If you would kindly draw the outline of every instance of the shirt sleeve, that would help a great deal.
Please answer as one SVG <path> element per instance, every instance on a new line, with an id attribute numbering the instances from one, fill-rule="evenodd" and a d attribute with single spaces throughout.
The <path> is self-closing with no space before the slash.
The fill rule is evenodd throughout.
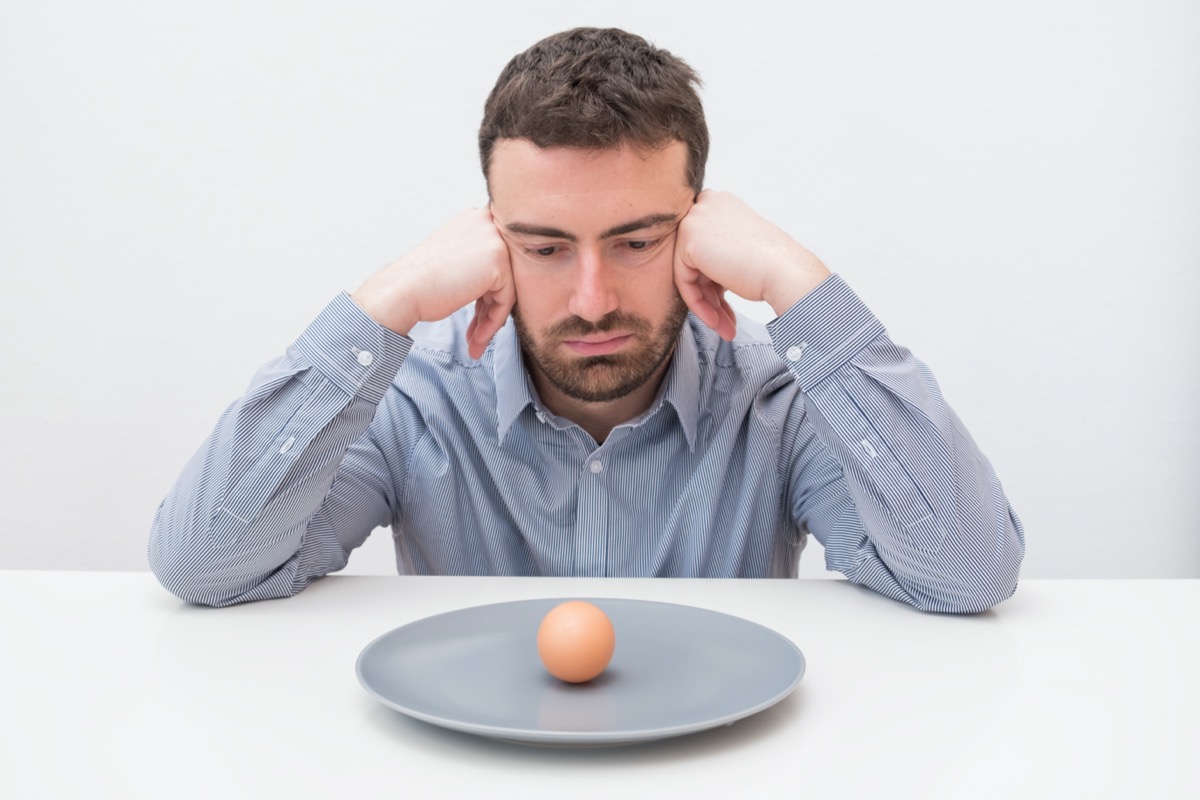
<path id="1" fill-rule="evenodd" d="M 792 493 L 792 514 L 797 523 L 811 532 L 825 548 L 827 566 L 855 582 L 928 611 L 965 613 L 985 610 L 1014 592 L 1025 547 L 1023 528 L 1008 501 L 992 467 L 944 399 L 935 378 L 921 361 L 891 341 L 881 323 L 838 275 L 832 275 L 768 327 L 774 346 L 799 386 L 804 402 L 800 417 L 808 433 L 794 438 L 807 453 L 793 459 L 793 482 L 818 473 L 837 476 L 823 487 L 802 487 Z M 831 469 L 812 470 L 813 460 L 824 460 Z"/>
<path id="2" fill-rule="evenodd" d="M 151 568 L 164 586 L 187 602 L 216 606 L 293 595 L 316 577 L 344 567 L 350 552 L 376 527 L 391 521 L 391 482 L 379 450 L 363 435 L 412 346 L 412 340 L 379 326 L 344 293 L 333 299 L 283 356 L 266 364 L 253 379 L 245 395 L 230 405 L 162 502 L 152 523 L 148 554 Z"/>

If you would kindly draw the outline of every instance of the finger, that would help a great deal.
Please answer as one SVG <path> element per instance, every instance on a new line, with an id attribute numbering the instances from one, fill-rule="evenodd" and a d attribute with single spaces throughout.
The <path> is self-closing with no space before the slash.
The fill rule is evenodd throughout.
<path id="1" fill-rule="evenodd" d="M 674 255 L 674 281 L 677 289 L 686 306 L 706 325 L 715 330 L 721 321 L 718 309 L 709 302 L 700 283 L 706 279 L 700 272 L 688 266 L 682 257 L 681 250 L 677 239 Z"/>
<path id="2" fill-rule="evenodd" d="M 727 341 L 732 341 L 736 334 L 736 316 L 726 297 L 722 294 L 721 301 L 721 308 L 722 318 L 721 327 L 716 331 Z"/>
<path id="3" fill-rule="evenodd" d="M 480 324 L 481 316 L 486 314 L 481 308 L 482 299 L 476 302 L 475 312 L 468 326 L 466 333 L 469 354 L 472 359 L 479 359 L 482 355 L 483 351 L 486 347 L 486 340 L 482 347 L 479 346 L 480 336 Z"/>
<path id="4" fill-rule="evenodd" d="M 705 289 L 706 302 L 712 307 L 716 323 L 710 326 L 725 340 L 731 341 L 736 332 L 736 320 L 732 309 L 726 297 L 726 291 L 723 286 L 709 280 Z"/>
<path id="5" fill-rule="evenodd" d="M 475 302 L 475 311 L 466 333 L 469 353 L 473 359 L 479 359 L 482 355 L 498 328 L 492 318 L 494 303 L 486 295 Z"/>
<path id="6" fill-rule="evenodd" d="M 724 286 L 702 275 L 698 275 L 697 288 L 703 298 L 701 302 L 708 310 L 711 320 L 705 320 L 708 325 L 724 339 L 731 340 L 736 331 L 736 324 L 732 310 L 726 298 L 726 290 Z"/>
<path id="7" fill-rule="evenodd" d="M 496 292 L 489 292 L 476 301 L 475 312 L 467 331 L 468 351 L 472 358 L 479 359 L 494 336 L 505 325 L 515 299 L 510 288 Z"/>
<path id="8" fill-rule="evenodd" d="M 490 204 L 483 211 L 490 224 L 499 249 L 498 256 L 500 260 L 492 287 L 476 301 L 475 312 L 468 330 L 468 346 L 471 357 L 477 359 L 481 357 L 491 339 L 504 325 L 516 301 L 515 286 L 511 271 L 511 264 L 506 237 L 492 214 Z"/>
<path id="9" fill-rule="evenodd" d="M 732 319 L 732 311 L 726 296 L 726 290 L 721 284 L 703 277 L 700 283 L 707 303 L 713 308 L 717 323 L 712 327 L 720 333 L 724 333 Z"/>
<path id="10" fill-rule="evenodd" d="M 677 284 L 679 293 L 685 304 L 705 325 L 715 330 L 720 325 L 720 314 L 717 308 L 712 305 L 699 287 L 694 284 Z"/>

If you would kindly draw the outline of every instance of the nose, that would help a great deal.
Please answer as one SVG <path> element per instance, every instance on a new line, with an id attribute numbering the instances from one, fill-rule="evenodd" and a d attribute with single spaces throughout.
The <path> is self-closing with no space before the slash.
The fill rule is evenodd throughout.
<path id="1" fill-rule="evenodd" d="M 569 305 L 569 309 L 571 313 L 590 322 L 597 322 L 618 307 L 618 298 L 611 271 L 598 253 L 590 250 L 581 250 L 578 260 L 578 267 Z"/>

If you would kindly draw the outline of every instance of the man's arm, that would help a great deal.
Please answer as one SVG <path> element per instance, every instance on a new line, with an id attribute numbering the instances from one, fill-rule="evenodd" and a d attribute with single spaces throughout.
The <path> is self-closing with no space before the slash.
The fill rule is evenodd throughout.
<path id="1" fill-rule="evenodd" d="M 419 321 L 435 321 L 474 301 L 477 311 L 467 335 L 471 353 L 477 358 L 507 317 L 514 297 L 506 246 L 485 209 L 464 213 L 408 254 L 372 277 L 352 295 L 336 297 L 282 358 L 267 364 L 256 376 L 245 395 L 230 406 L 159 507 L 151 529 L 149 563 L 163 585 L 186 601 L 216 606 L 295 594 L 314 578 L 344 566 L 350 552 L 375 528 L 391 521 L 396 498 L 389 496 L 396 479 L 366 434 L 383 397 L 413 345 L 406 333 Z"/>
<path id="2" fill-rule="evenodd" d="M 774 346 L 802 391 L 804 405 L 797 416 L 796 454 L 813 445 L 804 438 L 808 435 L 840 466 L 841 478 L 834 486 L 796 490 L 791 499 L 792 516 L 824 545 L 827 565 L 853 581 L 926 611 L 971 612 L 987 609 L 1014 593 L 1024 550 L 1024 534 L 993 469 L 944 398 L 932 373 L 908 351 L 893 344 L 879 321 L 839 277 L 834 274 L 768 326 Z M 804 464 L 799 459 L 792 465 L 796 476 L 804 475 Z"/>
<path id="3" fill-rule="evenodd" d="M 387 472 L 378 451 L 363 437 L 379 403 L 411 347 L 411 341 L 378 326 L 344 294 L 334 299 L 287 351 L 258 371 L 245 395 L 229 406 L 200 450 L 190 460 L 160 506 L 151 525 L 149 564 L 163 585 L 187 602 L 218 606 L 295 594 L 314 578 L 344 567 L 349 553 L 375 528 L 390 521 Z"/>
<path id="4" fill-rule="evenodd" d="M 789 432 L 798 446 L 793 474 L 802 482 L 815 458 L 832 458 L 840 468 L 841 478 L 827 485 L 793 486 L 792 516 L 825 546 L 827 565 L 857 582 L 925 610 L 952 612 L 982 611 L 1014 592 L 1024 548 L 1023 530 L 1011 509 L 992 468 L 945 401 L 930 371 L 907 351 L 894 345 L 877 319 L 838 276 L 833 276 L 812 254 L 729 195 L 704 192 L 681 226 L 676 251 L 676 281 L 693 312 L 727 339 L 733 336 L 732 316 L 721 294 L 727 289 L 749 300 L 766 300 L 780 316 L 768 325 L 775 347 L 803 393 L 804 407 L 793 418 L 802 429 Z"/>

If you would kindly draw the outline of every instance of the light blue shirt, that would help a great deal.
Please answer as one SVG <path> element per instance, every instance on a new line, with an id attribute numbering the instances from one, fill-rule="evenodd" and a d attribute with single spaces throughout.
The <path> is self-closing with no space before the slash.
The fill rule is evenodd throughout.
<path id="1" fill-rule="evenodd" d="M 1013 593 L 1024 551 L 1024 534 L 989 463 L 946 403 L 926 366 L 890 341 L 882 325 L 839 276 L 834 275 L 766 327 L 742 318 L 734 342 L 726 342 L 690 315 L 657 397 L 647 412 L 614 429 L 599 446 L 583 429 L 543 407 L 528 377 L 511 318 L 478 361 L 468 357 L 464 333 L 471 309 L 402 337 L 374 322 L 344 294 L 336 297 L 282 357 L 263 366 L 244 396 L 230 406 L 157 511 L 150 538 L 150 565 L 166 588 L 189 602 L 220 605 L 295 594 L 315 578 L 344 567 L 351 552 L 378 526 L 392 527 L 399 572 L 421 574 L 731 577 L 793 577 L 809 532 L 824 545 L 826 565 L 858 583 L 927 611 L 964 612 L 985 610 Z"/>

